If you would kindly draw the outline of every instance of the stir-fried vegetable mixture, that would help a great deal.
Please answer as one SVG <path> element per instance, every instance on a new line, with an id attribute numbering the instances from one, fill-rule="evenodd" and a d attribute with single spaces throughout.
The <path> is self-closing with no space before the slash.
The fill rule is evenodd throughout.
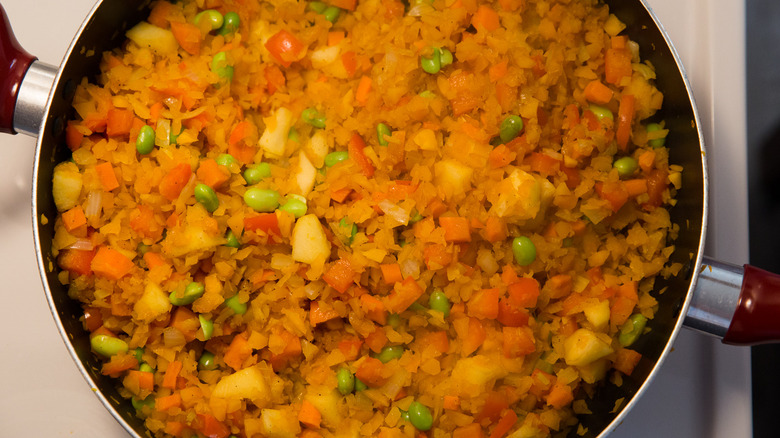
<path id="1" fill-rule="evenodd" d="M 408 4 L 398 0 L 189 0 L 155 3 L 147 20 L 128 30 L 126 45 L 103 56 L 98 83 L 81 82 L 72 104 L 78 117 L 67 124 L 66 141 L 73 157 L 54 170 L 53 193 L 58 212 L 53 251 L 71 297 L 81 302 L 94 353 L 106 358 L 101 372 L 112 377 L 154 434 L 161 436 L 328 437 L 334 436 L 541 437 L 578 427 L 575 414 L 586 412 L 596 384 L 619 384 L 643 358 L 631 345 L 648 329 L 656 307 L 654 277 L 675 274 L 681 266 L 668 263 L 676 228 L 667 215 L 683 169 L 668 163 L 665 123 L 654 115 L 663 102 L 650 64 L 641 62 L 638 45 L 621 33 L 626 26 L 595 0 L 418 0 Z"/>

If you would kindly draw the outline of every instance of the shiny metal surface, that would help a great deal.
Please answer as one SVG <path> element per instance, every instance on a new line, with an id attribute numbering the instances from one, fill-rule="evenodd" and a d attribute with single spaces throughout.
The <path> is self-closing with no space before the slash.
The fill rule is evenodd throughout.
<path id="1" fill-rule="evenodd" d="M 686 327 L 718 338 L 723 338 L 728 330 L 739 300 L 743 277 L 743 267 L 717 261 L 705 256 L 684 323 Z"/>
<path id="2" fill-rule="evenodd" d="M 42 115 L 46 113 L 46 104 L 59 67 L 49 65 L 36 59 L 30 66 L 20 86 L 13 117 L 14 129 L 17 133 L 33 136 L 37 136 L 43 121 Z"/>

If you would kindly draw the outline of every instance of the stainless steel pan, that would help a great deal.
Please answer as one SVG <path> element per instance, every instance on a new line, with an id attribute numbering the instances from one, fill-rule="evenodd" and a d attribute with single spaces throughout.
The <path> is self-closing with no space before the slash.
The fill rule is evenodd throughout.
<path id="1" fill-rule="evenodd" d="M 651 61 L 657 70 L 657 85 L 665 94 L 664 109 L 657 117 L 664 119 L 671 131 L 669 141 L 674 143 L 670 161 L 683 166 L 683 190 L 678 193 L 678 205 L 672 209 L 672 220 L 682 228 L 673 258 L 686 266 L 679 276 L 659 283 L 657 287 L 667 291 L 657 296 L 661 308 L 649 325 L 652 330 L 634 345 L 644 357 L 634 372 L 619 389 L 607 383 L 588 404 L 593 413 L 580 419 L 588 429 L 587 436 L 606 436 L 618 425 L 653 378 L 683 325 L 723 338 L 729 343 L 748 344 L 766 342 L 780 338 L 780 326 L 772 315 L 780 315 L 780 298 L 774 298 L 780 282 L 777 277 L 749 266 L 739 267 L 722 264 L 705 258 L 703 252 L 707 213 L 707 175 L 703 139 L 691 91 L 682 66 L 668 39 L 645 4 L 639 0 L 607 0 L 616 15 L 628 25 L 627 33 L 642 47 L 642 58 Z M 0 27 L 0 67 L 4 73 L 0 85 L 0 131 L 38 136 L 34 170 L 33 203 L 34 231 L 39 268 L 50 307 L 61 334 L 78 367 L 104 405 L 132 436 L 148 436 L 142 421 L 135 417 L 134 409 L 117 394 L 114 380 L 99 374 L 100 363 L 90 351 L 88 334 L 78 320 L 82 312 L 78 303 L 71 301 L 57 279 L 50 251 L 54 220 L 44 224 L 43 217 L 52 219 L 57 215 L 51 196 L 51 178 L 54 165 L 69 156 L 63 137 L 65 123 L 72 115 L 70 103 L 77 82 L 84 77 L 95 78 L 102 52 L 121 45 L 124 40 L 124 31 L 147 16 L 149 0 L 103 0 L 95 6 L 80 29 L 59 69 L 36 61 L 16 44 L 4 12 Z M 618 411 L 612 412 L 619 398 L 626 400 Z"/>

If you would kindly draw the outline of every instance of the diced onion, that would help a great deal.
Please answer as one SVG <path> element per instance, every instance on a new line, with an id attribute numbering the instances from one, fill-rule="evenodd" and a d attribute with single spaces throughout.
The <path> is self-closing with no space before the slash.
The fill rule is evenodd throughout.
<path id="1" fill-rule="evenodd" d="M 180 347 L 186 345 L 186 340 L 183 333 L 178 329 L 174 327 L 168 327 L 163 330 L 163 339 L 165 347 Z"/>
<path id="2" fill-rule="evenodd" d="M 379 202 L 378 207 L 387 215 L 391 217 L 400 224 L 407 225 L 409 221 L 409 212 L 400 207 L 388 200 L 386 199 Z"/>
<path id="3" fill-rule="evenodd" d="M 90 239 L 83 238 L 79 238 L 72 244 L 67 246 L 66 249 L 70 249 L 90 251 L 90 250 L 94 249 L 94 245 Z"/>
<path id="4" fill-rule="evenodd" d="M 402 273 L 406 277 L 411 276 L 418 277 L 420 272 L 420 262 L 416 260 L 412 259 L 406 259 L 401 261 L 400 265 Z"/>
<path id="5" fill-rule="evenodd" d="M 102 192 L 98 191 L 90 191 L 87 197 L 86 206 L 84 212 L 85 216 L 89 219 L 97 217 L 100 213 L 100 211 L 102 204 Z"/>

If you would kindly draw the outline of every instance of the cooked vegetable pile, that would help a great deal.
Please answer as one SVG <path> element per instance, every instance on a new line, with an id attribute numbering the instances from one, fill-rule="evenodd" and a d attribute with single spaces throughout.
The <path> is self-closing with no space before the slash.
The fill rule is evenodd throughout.
<path id="1" fill-rule="evenodd" d="M 53 251 L 72 298 L 81 301 L 94 352 L 105 358 L 101 373 L 112 376 L 154 435 L 225 437 L 545 437 L 567 429 L 584 433 L 574 414 L 585 414 L 597 385 L 619 384 L 643 359 L 633 345 L 651 326 L 656 307 L 654 278 L 676 274 L 681 266 L 668 262 L 677 228 L 668 218 L 682 169 L 668 163 L 665 123 L 656 115 L 664 96 L 653 86 L 654 68 L 639 58 L 639 46 L 622 33 L 625 26 L 596 0 L 414 0 L 348 0 L 304 1 L 187 0 L 155 3 L 147 20 L 129 29 L 125 45 L 104 55 L 97 83 L 81 82 L 73 102 L 76 116 L 65 129 L 72 160 L 56 165 L 52 191 L 58 211 Z"/>

